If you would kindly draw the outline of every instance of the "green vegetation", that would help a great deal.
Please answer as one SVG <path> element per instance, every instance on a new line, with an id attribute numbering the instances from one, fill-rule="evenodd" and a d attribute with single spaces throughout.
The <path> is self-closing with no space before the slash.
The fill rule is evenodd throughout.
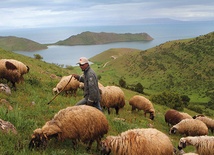
<path id="1" fill-rule="evenodd" d="M 213 45 L 214 35 L 213 33 L 207 35 L 192 39 L 169 42 L 145 51 L 141 51 L 134 49 L 111 49 L 100 54 L 90 59 L 93 63 L 91 67 L 95 70 L 99 77 L 100 81 L 104 86 L 109 85 L 117 85 L 122 84 L 125 86 L 134 86 L 139 89 L 143 89 L 144 94 L 139 93 L 126 88 L 122 88 L 125 94 L 126 104 L 124 108 L 119 111 L 119 115 L 117 116 L 114 109 L 111 109 L 111 115 L 108 115 L 107 111 L 103 111 L 109 121 L 110 129 L 107 135 L 115 135 L 132 128 L 147 128 L 151 126 L 167 134 L 172 141 L 176 148 L 181 135 L 168 135 L 169 128 L 165 122 L 164 117 L 165 112 L 173 105 L 183 108 L 183 111 L 193 115 L 200 113 L 214 117 L 213 102 L 213 50 L 209 47 Z M 7 95 L 0 92 L 0 118 L 10 122 L 17 128 L 18 134 L 14 136 L 13 134 L 0 134 L 0 154 L 5 155 L 11 154 L 16 155 L 26 155 L 30 154 L 35 155 L 62 155 L 73 154 L 78 155 L 83 154 L 87 155 L 92 154 L 85 151 L 86 145 L 79 143 L 77 150 L 72 150 L 72 146 L 71 141 L 58 142 L 54 139 L 49 141 L 47 149 L 30 151 L 28 147 L 33 131 L 37 128 L 41 127 L 56 114 L 59 110 L 73 105 L 83 97 L 82 89 L 77 91 L 77 98 L 61 94 L 52 102 L 48 105 L 47 103 L 54 97 L 52 90 L 60 80 L 56 76 L 60 77 L 74 73 L 81 74 L 80 68 L 68 66 L 64 68 L 54 64 L 50 64 L 38 59 L 31 58 L 0 49 L 0 59 L 5 58 L 10 58 L 19 60 L 26 64 L 30 67 L 30 72 L 24 76 L 25 80 L 24 83 L 17 84 L 17 91 L 12 90 L 12 95 Z M 128 101 L 132 96 L 137 94 L 143 95 L 150 99 L 154 96 L 169 102 L 168 104 L 162 103 L 156 100 L 153 104 L 156 111 L 156 115 L 154 121 L 144 117 L 144 111 L 131 112 L 131 106 L 129 106 Z M 6 105 L 1 102 L 1 99 L 6 99 L 14 109 L 9 111 Z M 187 147 L 185 151 L 193 151 L 194 147 Z M 94 142 L 92 153 L 96 153 L 96 147 Z M 114 118 L 122 118 L 126 120 L 124 122 Z M 5 79 L 0 81 L 6 83 Z M 190 48 L 194 51 L 186 50 Z M 180 107 L 177 103 L 182 104 Z"/>
<path id="2" fill-rule="evenodd" d="M 87 31 L 77 35 L 72 36 L 62 41 L 59 41 L 54 44 L 57 45 L 88 45 L 99 44 L 103 44 L 117 42 L 123 42 L 140 41 L 150 41 L 154 39 L 147 34 L 145 33 L 130 34 L 132 33 L 119 34 L 113 33 L 107 33 L 103 32 L 99 33 L 91 32 Z"/>
<path id="3" fill-rule="evenodd" d="M 33 51 L 38 50 L 47 49 L 47 46 L 45 45 L 40 44 L 36 42 L 32 41 L 28 39 L 15 37 L 16 36 L 10 36 L 6 37 L 0 37 L 0 47 L 3 49 L 11 51 Z"/>

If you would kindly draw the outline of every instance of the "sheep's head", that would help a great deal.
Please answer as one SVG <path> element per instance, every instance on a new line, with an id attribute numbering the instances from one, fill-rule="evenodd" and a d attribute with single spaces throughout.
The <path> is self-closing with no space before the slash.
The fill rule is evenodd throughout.
<path id="1" fill-rule="evenodd" d="M 186 139 L 182 138 L 181 138 L 178 145 L 178 149 L 181 150 L 187 146 L 187 142 Z"/>
<path id="2" fill-rule="evenodd" d="M 153 120 L 154 120 L 155 114 L 154 116 L 154 112 L 151 112 L 150 115 L 150 119 Z"/>
<path id="3" fill-rule="evenodd" d="M 177 132 L 177 128 L 173 126 L 170 130 L 169 133 L 170 134 L 175 134 Z"/>
<path id="4" fill-rule="evenodd" d="M 109 155 L 111 153 L 111 149 L 110 149 L 105 141 L 105 140 L 101 142 L 101 155 Z"/>
<path id="5" fill-rule="evenodd" d="M 48 137 L 44 134 L 43 133 L 41 128 L 34 130 L 34 132 L 32 136 L 31 135 L 31 140 L 29 144 L 29 149 L 38 148 L 46 148 L 48 139 Z"/>

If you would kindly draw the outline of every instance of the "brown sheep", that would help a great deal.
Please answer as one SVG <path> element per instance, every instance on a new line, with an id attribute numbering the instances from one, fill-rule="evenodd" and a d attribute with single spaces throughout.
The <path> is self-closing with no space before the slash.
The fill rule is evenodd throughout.
<path id="1" fill-rule="evenodd" d="M 53 119 L 45 123 L 45 125 L 41 128 L 34 130 L 31 141 L 30 140 L 29 147 L 30 149 L 36 147 L 46 147 L 48 140 L 55 137 L 57 139 L 62 141 L 66 139 L 71 139 L 74 145 L 74 148 L 77 141 L 83 141 L 81 142 L 88 144 L 87 150 L 90 150 L 92 145 L 93 141 L 97 140 L 97 150 L 99 150 L 101 138 L 106 134 L 107 134 L 108 130 L 109 127 L 108 122 L 104 114 L 99 110 L 93 107 L 85 105 L 79 105 L 81 106 L 76 106 L 68 107 L 59 111 L 53 118 Z"/>
<path id="2" fill-rule="evenodd" d="M 129 103 L 132 107 L 132 111 L 134 111 L 136 109 L 140 110 L 144 110 L 144 114 L 146 118 L 146 113 L 150 113 L 150 119 L 153 120 L 155 116 L 155 110 L 151 101 L 143 96 L 137 95 L 133 96 L 129 101 Z"/>
<path id="3" fill-rule="evenodd" d="M 108 114 L 110 114 L 110 108 L 115 108 L 117 116 L 119 113 L 119 109 L 123 108 L 125 105 L 125 97 L 124 93 L 120 87 L 114 86 L 108 86 L 104 87 L 102 86 L 100 87 L 99 88 L 101 92 L 101 101 L 100 103 L 103 108 L 107 108 L 108 110 Z"/>
<path id="4" fill-rule="evenodd" d="M 11 82 L 14 89 L 16 90 L 16 83 L 19 83 L 24 81 L 23 75 L 29 72 L 29 67 L 22 63 L 22 62 L 12 59 L 0 59 L 0 78 L 6 79 L 7 81 Z"/>
<path id="5" fill-rule="evenodd" d="M 148 128 L 146 129 L 131 129 L 120 134 L 121 135 L 115 136 L 107 136 L 105 140 L 103 140 L 101 144 L 102 146 L 101 154 L 104 155 L 108 155 L 111 153 L 115 155 L 144 155 L 142 154 L 149 155 L 173 155 L 173 153 L 174 149 L 169 137 L 165 134 L 157 129 Z"/>
<path id="6" fill-rule="evenodd" d="M 169 125 L 167 126 L 172 125 L 174 125 L 180 122 L 181 120 L 186 119 L 192 119 L 192 118 L 189 114 L 181 112 L 178 111 L 173 109 L 169 109 L 169 111 L 168 109 L 164 116 L 165 118 L 165 122 Z"/>

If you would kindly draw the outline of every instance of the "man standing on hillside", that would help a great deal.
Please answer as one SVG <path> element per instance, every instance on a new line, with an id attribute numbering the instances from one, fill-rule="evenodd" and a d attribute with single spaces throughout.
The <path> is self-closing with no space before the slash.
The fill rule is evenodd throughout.
<path id="1" fill-rule="evenodd" d="M 98 85 L 98 80 L 96 74 L 91 68 L 89 64 L 89 62 L 87 58 L 85 57 L 81 57 L 78 63 L 81 69 L 84 73 L 85 74 L 80 76 L 76 74 L 72 74 L 73 77 L 79 81 L 84 83 L 84 98 L 75 104 L 78 105 L 89 105 L 95 107 L 100 110 L 102 111 L 102 109 L 100 105 L 100 91 Z"/>

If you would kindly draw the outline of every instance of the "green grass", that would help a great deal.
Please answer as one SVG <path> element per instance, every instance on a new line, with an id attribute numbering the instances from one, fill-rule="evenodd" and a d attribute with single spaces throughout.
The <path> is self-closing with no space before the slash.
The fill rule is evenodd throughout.
<path id="1" fill-rule="evenodd" d="M 11 58 L 19 60 L 26 64 L 30 67 L 30 72 L 24 76 L 25 80 L 24 83 L 17 85 L 17 91 L 12 90 L 12 95 L 5 95 L 4 93 L 0 93 L 0 99 L 6 99 L 14 109 L 10 111 L 8 111 L 5 105 L 0 102 L 0 118 L 14 124 L 17 129 L 18 133 L 17 135 L 9 134 L 0 134 L 0 154 L 5 155 L 26 155 L 30 154 L 35 155 L 68 155 L 72 154 L 76 155 L 85 154 L 85 155 L 92 154 L 98 154 L 95 150 L 95 142 L 93 145 L 91 154 L 85 151 L 86 145 L 79 143 L 77 150 L 73 150 L 72 147 L 71 141 L 67 140 L 63 142 L 58 142 L 54 139 L 49 141 L 47 149 L 43 150 L 35 150 L 31 151 L 27 148 L 31 138 L 31 135 L 36 128 L 40 128 L 56 114 L 59 110 L 67 107 L 68 106 L 72 106 L 84 96 L 82 90 L 78 90 L 76 98 L 69 96 L 67 97 L 61 94 L 51 103 L 47 104 L 54 96 L 52 90 L 60 80 L 51 78 L 51 75 L 55 75 L 59 76 L 69 75 L 73 73 L 81 73 L 80 67 L 75 67 L 70 69 L 62 68 L 56 65 L 47 63 L 42 61 L 27 57 L 7 51 L 0 50 L 1 53 L 0 58 Z M 100 81 L 104 86 L 109 85 L 118 85 L 119 80 L 122 76 L 129 84 L 137 82 L 141 82 L 145 89 L 146 94 L 152 94 L 160 91 L 160 89 L 164 91 L 163 87 L 159 84 L 161 80 L 165 80 L 162 72 L 157 72 L 158 76 L 152 73 L 148 76 L 147 70 L 140 70 L 134 65 L 138 63 L 139 50 L 131 49 L 110 49 L 111 53 L 110 54 L 105 52 L 103 54 L 107 54 L 104 61 L 102 54 L 92 59 L 95 63 L 91 66 L 101 77 Z M 130 98 L 138 93 L 125 89 L 123 90 L 125 94 L 126 104 L 124 108 L 119 111 L 119 115 L 115 115 L 115 110 L 111 108 L 111 113 L 109 116 L 105 110 L 104 112 L 109 122 L 110 128 L 107 135 L 115 135 L 132 128 L 147 128 L 151 125 L 169 136 L 174 146 L 177 147 L 178 142 L 182 135 L 169 135 L 168 132 L 170 127 L 164 122 L 164 114 L 170 108 L 153 103 L 157 114 L 152 122 L 148 117 L 145 119 L 143 111 L 135 112 L 131 113 L 131 108 L 128 102 Z M 202 98 L 198 93 L 192 93 L 191 100 L 195 101 L 204 102 L 208 100 L 207 97 Z M 108 57 L 112 55 L 112 54 L 121 55 L 115 61 Z M 188 109 L 183 110 L 193 116 L 197 113 Z M 193 151 L 194 147 L 187 147 L 184 151 Z M 107 67 L 103 68 L 102 66 L 106 61 L 110 61 Z M 150 67 L 149 70 L 156 69 L 155 65 Z M 126 121 L 121 121 L 115 118 L 121 118 Z M 213 114 L 213 109 L 208 112 Z M 152 82 L 157 88 L 151 85 Z M 128 56 L 124 58 L 122 55 Z M 5 80 L 1 80 L 1 82 L 5 82 Z M 31 103 L 35 101 L 35 105 Z M 135 64 L 131 63 L 133 60 Z M 130 61 L 126 60 L 129 58 Z"/>

